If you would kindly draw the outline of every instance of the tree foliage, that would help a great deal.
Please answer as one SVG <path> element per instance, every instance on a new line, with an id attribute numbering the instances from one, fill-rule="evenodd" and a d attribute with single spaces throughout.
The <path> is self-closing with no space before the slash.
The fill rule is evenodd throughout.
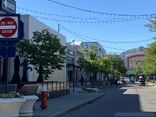
<path id="1" fill-rule="evenodd" d="M 154 42 L 150 44 L 149 47 L 145 49 L 145 57 L 144 62 L 142 66 L 143 72 L 146 74 L 155 74 L 156 72 L 156 42 Z"/>
<path id="2" fill-rule="evenodd" d="M 56 70 L 60 70 L 64 65 L 63 66 L 64 61 L 65 51 L 66 47 L 62 45 L 61 45 L 60 41 L 57 36 L 52 34 L 53 33 L 48 32 L 48 30 L 42 30 L 41 32 L 37 31 L 33 33 L 33 37 L 32 40 L 24 39 L 20 41 L 17 45 L 17 50 L 20 56 L 21 56 L 28 60 L 28 63 L 34 65 L 35 70 L 39 73 L 38 82 L 43 82 L 43 80 L 49 78 L 49 76 L 47 76 Z"/>
<path id="3" fill-rule="evenodd" d="M 118 77 L 122 75 L 125 75 L 127 70 L 125 66 L 124 61 L 117 55 L 113 55 L 111 56 L 112 60 L 112 67 L 113 69 L 112 74 Z"/>
<path id="4" fill-rule="evenodd" d="M 149 45 L 148 46 L 145 50 L 145 57 L 143 65 L 142 64 L 142 69 L 145 74 L 156 74 L 156 41 L 155 41 Z M 155 32 L 156 30 L 156 17 L 150 20 L 150 24 L 145 25 L 148 27 L 149 27 L 150 31 Z"/>
<path id="5" fill-rule="evenodd" d="M 84 58 L 79 60 L 79 61 L 81 68 L 83 68 L 86 72 L 91 73 L 97 74 L 95 73 L 97 73 L 99 69 L 99 65 L 98 65 L 100 57 L 99 57 L 97 48 L 95 48 L 97 47 L 92 45 L 88 48 L 90 49 L 84 49 L 84 53 L 83 51 L 84 55 Z"/>
<path id="6" fill-rule="evenodd" d="M 121 76 L 122 75 L 126 74 L 126 68 L 124 63 L 122 59 L 117 55 L 106 55 L 102 58 L 101 59 L 100 61 L 101 71 L 103 71 L 103 73 L 107 74 L 111 74 L 117 77 Z"/>
<path id="7" fill-rule="evenodd" d="M 134 69 L 134 75 L 136 76 L 140 76 L 138 75 L 143 73 L 142 67 L 138 66 L 135 66 Z"/>
<path id="8" fill-rule="evenodd" d="M 156 17 L 153 18 L 149 20 L 151 22 L 148 24 L 144 26 L 149 27 L 149 29 L 151 32 L 155 32 L 156 30 Z"/>
<path id="9" fill-rule="evenodd" d="M 90 48 L 84 50 L 84 58 L 80 60 L 80 66 L 87 72 L 96 74 L 99 73 L 104 73 L 106 75 L 111 74 L 117 77 L 118 77 L 126 73 L 126 69 L 125 65 L 123 61 L 119 56 L 115 55 L 105 55 L 101 58 L 100 58 L 96 47 L 95 46 L 91 46 Z"/>

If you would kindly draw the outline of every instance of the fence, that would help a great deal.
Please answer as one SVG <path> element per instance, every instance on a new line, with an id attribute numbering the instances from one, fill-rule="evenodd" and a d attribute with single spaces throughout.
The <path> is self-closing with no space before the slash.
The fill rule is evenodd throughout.
<path id="1" fill-rule="evenodd" d="M 60 82 L 56 81 L 48 81 L 43 83 L 46 87 L 49 93 L 49 98 L 52 98 L 64 95 L 71 93 L 70 92 L 69 82 L 65 81 Z M 39 94 L 41 90 L 42 84 L 39 84 L 39 87 L 37 93 Z"/>
<path id="2" fill-rule="evenodd" d="M 7 93 L 5 92 L 10 93 L 15 93 L 17 89 L 17 85 L 16 84 L 4 83 L 0 83 L 0 94 L 3 93 Z"/>
<path id="3" fill-rule="evenodd" d="M 106 85 L 110 85 L 110 82 L 108 81 L 93 81 L 95 82 L 91 81 L 93 82 L 89 81 L 85 81 L 83 82 L 79 82 L 75 83 L 75 87 L 87 88 L 91 87 L 102 88 L 106 86 Z M 71 83 L 71 87 L 73 87 L 73 83 L 71 81 L 70 85 Z"/>

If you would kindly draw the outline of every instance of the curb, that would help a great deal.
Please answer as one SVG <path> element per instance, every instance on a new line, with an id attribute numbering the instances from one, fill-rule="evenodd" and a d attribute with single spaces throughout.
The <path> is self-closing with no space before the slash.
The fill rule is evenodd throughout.
<path id="1" fill-rule="evenodd" d="M 72 107 L 64 110 L 60 112 L 54 114 L 49 117 L 60 117 L 65 114 L 73 111 L 81 107 L 91 103 L 99 99 L 105 95 L 106 94 L 102 94 L 98 96 L 85 102 L 82 102 L 82 103 Z"/>

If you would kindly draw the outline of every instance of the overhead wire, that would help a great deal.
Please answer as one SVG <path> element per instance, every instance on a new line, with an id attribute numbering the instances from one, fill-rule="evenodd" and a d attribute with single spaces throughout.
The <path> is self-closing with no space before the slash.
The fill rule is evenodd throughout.
<path id="1" fill-rule="evenodd" d="M 145 19 L 152 18 L 156 16 L 156 14 L 146 14 L 136 15 L 120 14 L 105 13 L 101 12 L 93 11 L 85 9 L 83 9 L 60 3 L 53 0 L 48 0 L 48 1 L 61 5 L 71 8 L 87 12 L 99 14 L 103 15 L 114 16 L 119 16 L 116 18 L 104 18 L 108 20 L 99 20 L 98 18 L 94 17 L 85 18 L 85 17 L 70 16 L 54 14 L 50 13 L 42 12 L 34 10 L 22 8 L 20 7 L 16 7 L 20 10 L 22 10 L 24 11 L 33 13 L 42 15 L 51 16 L 60 17 L 61 19 L 62 20 L 53 18 L 46 17 L 36 16 L 34 17 L 38 18 L 43 19 L 51 21 L 51 20 L 57 22 L 75 23 L 88 23 L 86 24 L 93 23 L 115 23 L 124 22 L 140 20 Z M 101 41 L 109 43 L 116 43 L 114 44 L 121 43 L 138 43 L 142 42 L 151 41 L 151 39 L 145 40 L 129 41 L 112 41 L 102 40 L 90 37 L 76 32 L 74 32 L 61 25 L 63 29 L 64 28 L 67 31 L 84 40 L 88 41 L 88 38 L 93 39 L 91 40 Z M 125 50 L 127 49 L 122 49 L 106 46 L 102 46 L 110 49 L 121 50 Z M 131 16 L 128 18 L 123 17 L 125 18 L 120 18 L 120 16 Z M 65 20 L 61 18 L 69 18 L 74 20 Z"/>
<path id="2" fill-rule="evenodd" d="M 64 27 L 65 30 L 70 33 L 79 38 L 88 42 L 92 42 L 91 41 L 83 37 L 76 32 L 73 31 Z M 126 49 L 116 48 L 102 45 L 103 47 L 111 49 L 120 51 L 124 51 L 128 49 Z"/>
<path id="3" fill-rule="evenodd" d="M 65 7 L 80 11 L 91 13 L 102 15 L 116 16 L 122 16 L 126 17 L 124 16 L 128 17 L 126 16 L 135 17 L 139 17 L 137 16 L 141 17 L 140 16 L 142 17 L 147 16 L 145 17 L 150 16 L 151 17 L 156 16 L 156 14 L 137 14 L 133 15 L 129 14 L 120 14 L 122 13 L 118 14 L 105 12 L 101 12 L 92 10 L 85 9 L 73 6 L 62 3 L 52 0 L 48 0 L 49 2 L 57 4 L 62 6 Z"/>
<path id="4" fill-rule="evenodd" d="M 94 24 L 109 23 L 109 24 L 114 23 L 118 23 L 127 22 L 139 20 L 143 20 L 147 19 L 146 20 L 150 18 L 154 18 L 153 17 L 146 15 L 147 16 L 131 17 L 125 17 L 123 18 L 119 17 L 107 18 L 109 17 L 105 18 L 91 17 L 86 18 L 88 17 L 83 17 L 73 16 L 65 15 L 55 14 L 43 12 L 35 10 L 25 8 L 17 7 L 20 11 L 21 10 L 25 12 L 28 12 L 34 14 L 34 13 L 37 14 L 47 16 L 49 17 L 35 16 L 41 19 L 52 20 L 56 22 L 57 22 L 61 23 L 59 22 L 71 23 L 90 24 Z M 58 17 L 56 18 L 51 18 L 48 16 L 56 17 Z M 57 18 L 61 18 L 62 19 L 59 19 Z M 71 20 L 68 19 L 73 19 Z"/>
<path id="5" fill-rule="evenodd" d="M 53 16 L 63 18 L 77 19 L 86 20 L 97 20 L 97 18 L 95 17 L 90 17 L 88 18 L 75 16 L 63 15 L 51 13 L 43 12 L 39 11 L 26 8 L 18 7 L 16 8 L 19 10 L 20 10 L 32 13 L 43 15 L 49 16 Z"/>
<path id="6" fill-rule="evenodd" d="M 85 38 L 94 40 L 98 41 L 102 41 L 108 43 L 112 43 L 116 44 L 121 43 L 139 43 L 149 41 L 155 40 L 153 38 L 151 39 L 142 40 L 130 41 L 113 41 L 101 40 L 93 37 L 87 36 L 83 34 L 78 33 L 78 32 L 73 31 L 71 32 L 73 32 L 81 36 L 81 37 L 85 37 Z M 70 30 L 71 31 L 71 30 L 62 25 L 60 25 L 62 28 L 69 31 Z"/>

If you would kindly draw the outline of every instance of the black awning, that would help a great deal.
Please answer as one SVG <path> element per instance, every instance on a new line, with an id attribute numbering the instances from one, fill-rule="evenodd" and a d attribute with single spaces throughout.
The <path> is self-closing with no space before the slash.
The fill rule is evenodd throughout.
<path id="1" fill-rule="evenodd" d="M 66 67 L 70 67 L 81 68 L 79 66 L 72 64 L 68 63 L 67 62 Z"/>

